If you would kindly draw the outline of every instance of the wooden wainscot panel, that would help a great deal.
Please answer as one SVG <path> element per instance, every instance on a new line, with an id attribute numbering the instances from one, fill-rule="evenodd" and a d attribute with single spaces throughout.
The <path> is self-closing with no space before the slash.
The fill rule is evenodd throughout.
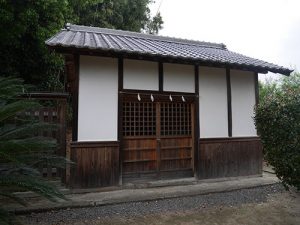
<path id="1" fill-rule="evenodd" d="M 199 143 L 199 159 L 198 174 L 199 179 L 206 179 L 228 177 L 246 176 L 257 175 L 262 175 L 262 148 L 260 139 L 257 137 L 244 137 L 242 138 L 210 138 L 200 139 Z"/>
<path id="2" fill-rule="evenodd" d="M 102 187 L 118 185 L 119 181 L 119 142 L 116 141 L 112 142 L 71 142 L 71 160 L 77 164 L 71 169 L 70 178 L 70 187 L 75 188 L 83 188 Z"/>

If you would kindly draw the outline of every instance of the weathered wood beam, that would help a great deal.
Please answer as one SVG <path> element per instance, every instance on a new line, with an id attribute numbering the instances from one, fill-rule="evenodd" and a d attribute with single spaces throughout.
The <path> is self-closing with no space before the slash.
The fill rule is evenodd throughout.
<path id="1" fill-rule="evenodd" d="M 228 136 L 231 137 L 232 137 L 232 104 L 231 87 L 231 83 L 230 68 L 226 68 L 226 74 L 227 90 L 227 102 L 228 118 Z"/>

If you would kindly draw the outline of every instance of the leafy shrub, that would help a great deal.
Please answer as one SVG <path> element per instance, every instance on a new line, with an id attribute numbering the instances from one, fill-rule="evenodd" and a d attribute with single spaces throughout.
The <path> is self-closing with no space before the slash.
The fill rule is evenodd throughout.
<path id="1" fill-rule="evenodd" d="M 32 191 L 55 202 L 57 198 L 65 199 L 64 195 L 54 186 L 44 180 L 38 169 L 40 165 L 47 165 L 57 167 L 63 167 L 67 161 L 65 158 L 54 155 L 44 155 L 46 151 L 50 153 L 54 152 L 57 144 L 52 140 L 46 139 L 42 137 L 34 135 L 37 131 L 41 131 L 58 128 L 51 124 L 43 123 L 33 119 L 22 116 L 22 111 L 31 110 L 41 106 L 36 102 L 20 98 L 19 97 L 25 87 L 22 80 L 16 78 L 0 77 L 0 195 L 2 203 L 9 199 L 26 206 L 27 202 L 13 193 L 16 191 Z M 5 204 L 1 204 L 0 209 L 0 224 L 17 224 L 13 214 L 5 210 Z"/>
<path id="2" fill-rule="evenodd" d="M 277 89 L 273 89 L 260 100 L 260 102 L 255 111 L 255 121 L 257 129 L 262 141 L 264 152 L 264 156 L 266 160 L 274 169 L 277 176 L 288 189 L 289 185 L 294 186 L 300 191 L 300 87 L 297 83 L 300 79 L 297 79 L 300 75 L 296 74 L 289 80 L 286 78 L 282 79 L 282 82 Z"/>

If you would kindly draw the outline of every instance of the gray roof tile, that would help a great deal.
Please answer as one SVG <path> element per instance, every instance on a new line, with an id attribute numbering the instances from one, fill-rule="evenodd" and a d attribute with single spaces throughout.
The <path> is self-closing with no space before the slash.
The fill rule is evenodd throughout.
<path id="1" fill-rule="evenodd" d="M 152 35 L 140 33 L 125 31 L 102 28 L 73 25 L 68 25 L 67 27 L 46 41 L 46 44 L 51 47 L 75 48 L 97 50 L 105 51 L 110 50 L 118 52 L 131 53 L 157 56 L 175 58 L 186 60 L 190 60 L 202 62 L 217 63 L 228 65 L 232 65 L 260 71 L 264 72 L 268 71 L 288 75 L 292 72 L 292 70 L 267 62 L 242 55 L 228 50 L 224 44 L 205 42 L 175 38 Z"/>

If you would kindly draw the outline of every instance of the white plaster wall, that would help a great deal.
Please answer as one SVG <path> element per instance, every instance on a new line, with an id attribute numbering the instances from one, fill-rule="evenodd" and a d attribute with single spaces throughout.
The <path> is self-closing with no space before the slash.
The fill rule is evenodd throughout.
<path id="1" fill-rule="evenodd" d="M 194 71 L 194 66 L 190 65 L 174 64 L 164 63 L 163 66 L 164 75 L 163 77 L 164 81 L 163 86 L 164 91 L 168 91 L 185 92 L 194 93 L 195 91 L 194 78 L 195 80 Z"/>
<path id="2" fill-rule="evenodd" d="M 228 137 L 228 121 L 227 98 L 227 91 L 226 74 L 226 70 L 221 68 L 199 67 L 199 110 L 200 132 L 200 138 Z"/>
<path id="3" fill-rule="evenodd" d="M 79 85 L 78 114 L 78 141 L 112 141 L 117 140 L 117 125 L 118 117 L 117 119 L 118 105 L 118 67 L 116 59 L 99 57 L 85 56 L 80 56 Z"/>
<path id="4" fill-rule="evenodd" d="M 138 60 L 133 60 L 125 59 L 124 62 L 124 72 L 123 76 L 124 80 L 123 87 L 126 89 L 151 90 L 158 90 L 159 88 L 159 81 L 158 62 L 154 62 Z"/>
<path id="5" fill-rule="evenodd" d="M 235 70 L 231 70 L 231 78 L 232 112 L 232 137 L 243 136 L 256 136 L 257 134 L 253 118 L 254 114 L 255 98 L 255 88 L 254 73 L 252 72 Z"/>

